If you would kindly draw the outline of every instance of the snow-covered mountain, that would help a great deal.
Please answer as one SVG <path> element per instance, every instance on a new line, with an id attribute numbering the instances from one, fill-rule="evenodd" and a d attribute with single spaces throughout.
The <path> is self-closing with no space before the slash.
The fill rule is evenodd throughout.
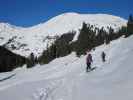
<path id="1" fill-rule="evenodd" d="M 85 68 L 86 70 L 86 56 L 82 56 L 79 58 L 76 57 L 75 53 L 73 53 L 65 57 L 55 59 L 53 61 L 46 65 L 37 65 L 37 66 L 30 69 L 26 69 L 24 66 L 21 70 L 21 68 L 19 68 L 11 72 L 5 73 L 0 73 L 0 80 L 5 79 L 7 79 L 4 77 L 6 77 L 10 78 L 4 81 L 0 81 L 0 100 L 133 100 L 133 60 L 132 62 L 133 54 L 133 46 L 132 42 L 133 40 L 133 36 L 131 36 L 127 38 L 121 38 L 117 40 L 113 41 L 108 45 L 102 45 L 96 48 L 95 51 L 91 51 L 93 59 L 92 67 L 98 66 L 97 67 L 97 69 L 91 72 L 87 73 L 86 74 Z M 101 52 L 105 50 L 106 56 L 106 61 L 107 62 L 103 63 L 101 57 Z"/>
<path id="2" fill-rule="evenodd" d="M 5 45 L 7 48 L 15 53 L 22 55 L 27 57 L 32 51 L 35 55 L 39 56 L 47 46 L 51 44 L 55 39 L 54 37 L 57 35 L 59 35 L 59 36 L 70 31 L 74 31 L 73 30 L 77 32 L 77 34 L 75 35 L 73 40 L 76 40 L 79 34 L 78 31 L 82 26 L 82 23 L 85 22 L 95 26 L 99 28 L 101 27 L 105 27 L 110 26 L 116 30 L 118 30 L 121 26 L 125 26 L 127 21 L 124 19 L 119 17 L 106 14 L 87 14 L 69 13 L 65 13 L 55 17 L 44 23 L 42 23 L 38 25 L 26 28 L 14 26 L 7 23 L 0 23 L 0 45 Z M 49 39 L 48 36 L 53 37 Z"/>

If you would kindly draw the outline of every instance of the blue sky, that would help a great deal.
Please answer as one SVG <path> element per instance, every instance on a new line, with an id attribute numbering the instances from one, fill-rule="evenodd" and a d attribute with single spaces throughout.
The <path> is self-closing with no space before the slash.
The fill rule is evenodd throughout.
<path id="1" fill-rule="evenodd" d="M 128 19 L 129 14 L 133 14 L 133 10 L 132 3 L 133 5 L 133 0 L 0 0 L 0 22 L 7 22 L 12 24 L 15 25 L 27 27 L 38 24 L 42 22 L 44 22 L 53 17 L 62 13 L 69 12 L 88 13 L 103 13 L 116 15 Z"/>

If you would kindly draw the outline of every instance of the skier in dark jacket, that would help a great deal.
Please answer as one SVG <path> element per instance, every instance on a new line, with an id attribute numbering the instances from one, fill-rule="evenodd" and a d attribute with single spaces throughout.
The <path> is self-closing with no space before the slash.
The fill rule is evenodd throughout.
<path id="1" fill-rule="evenodd" d="M 106 61 L 105 58 L 106 55 L 104 51 L 103 51 L 101 55 L 103 63 L 104 62 Z"/>
<path id="2" fill-rule="evenodd" d="M 90 69 L 91 71 L 91 63 L 93 62 L 92 57 L 93 56 L 89 53 L 87 56 L 86 61 L 87 66 L 86 71 L 87 73 Z"/>

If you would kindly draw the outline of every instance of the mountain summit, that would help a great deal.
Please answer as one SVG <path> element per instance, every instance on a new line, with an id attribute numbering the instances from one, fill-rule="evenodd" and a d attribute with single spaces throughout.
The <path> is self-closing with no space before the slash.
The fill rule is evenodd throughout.
<path id="1" fill-rule="evenodd" d="M 7 48 L 15 53 L 19 54 L 23 56 L 29 56 L 32 52 L 37 56 L 41 55 L 44 49 L 46 49 L 47 45 L 54 41 L 54 39 L 49 39 L 46 37 L 50 36 L 55 37 L 53 36 L 59 35 L 59 36 L 65 33 L 72 31 L 76 31 L 76 35 L 75 35 L 73 40 L 76 40 L 79 34 L 78 30 L 82 27 L 82 23 L 84 22 L 99 28 L 104 27 L 106 30 L 107 26 L 111 26 L 113 29 L 118 30 L 121 26 L 125 26 L 127 22 L 128 21 L 124 19 L 116 16 L 105 14 L 87 14 L 69 13 L 65 13 L 55 17 L 44 23 L 39 24 L 31 27 L 26 28 L 14 26 L 7 23 L 0 23 L 0 45 L 4 45 Z"/>

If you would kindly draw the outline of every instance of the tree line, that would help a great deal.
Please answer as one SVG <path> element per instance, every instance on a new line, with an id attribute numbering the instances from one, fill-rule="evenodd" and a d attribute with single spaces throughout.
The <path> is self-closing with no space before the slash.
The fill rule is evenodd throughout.
<path id="1" fill-rule="evenodd" d="M 113 28 L 109 26 L 105 29 L 104 27 L 100 28 L 98 28 L 92 25 L 88 24 L 84 22 L 82 25 L 82 27 L 79 31 L 80 34 L 79 35 L 77 41 L 73 42 L 70 42 L 73 40 L 74 34 L 76 34 L 77 33 L 73 31 L 65 34 L 58 38 L 46 51 L 45 49 L 41 57 L 40 56 L 38 62 L 42 64 L 46 64 L 48 63 L 54 59 L 56 58 L 65 56 L 69 54 L 73 51 L 75 51 L 78 57 L 79 56 L 83 54 L 86 54 L 86 51 L 91 50 L 96 48 L 94 47 L 96 47 L 105 43 L 105 44 L 109 44 L 112 40 L 118 39 L 119 37 L 124 36 L 125 38 L 128 37 L 133 34 L 133 19 L 132 15 L 130 15 L 127 24 L 127 26 L 122 26 L 118 31 L 114 31 L 114 29 Z"/>

